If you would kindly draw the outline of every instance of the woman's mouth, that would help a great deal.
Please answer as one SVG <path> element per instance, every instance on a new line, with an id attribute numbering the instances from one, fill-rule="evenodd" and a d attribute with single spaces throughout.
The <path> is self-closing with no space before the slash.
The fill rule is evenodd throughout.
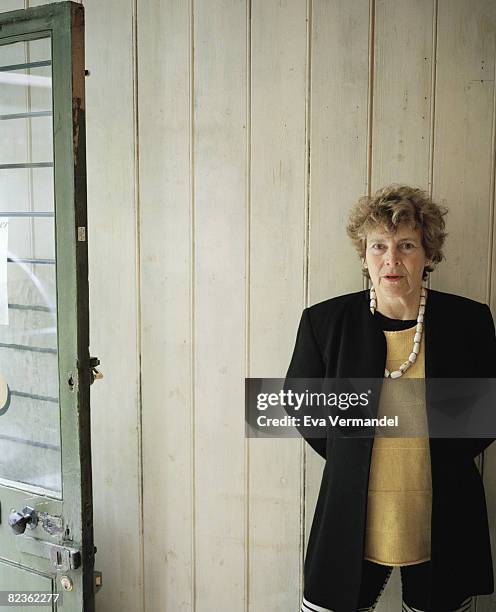
<path id="1" fill-rule="evenodd" d="M 396 275 L 387 275 L 382 278 L 386 279 L 389 282 L 396 282 L 402 279 L 403 277 L 404 276 Z"/>

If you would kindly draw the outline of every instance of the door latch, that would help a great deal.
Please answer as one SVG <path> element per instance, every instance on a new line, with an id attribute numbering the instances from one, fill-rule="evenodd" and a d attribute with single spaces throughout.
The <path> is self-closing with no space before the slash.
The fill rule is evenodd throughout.
<path id="1" fill-rule="evenodd" d="M 16 539 L 17 548 L 21 552 L 43 558 L 49 559 L 52 565 L 55 570 L 64 572 L 76 569 L 81 565 L 81 554 L 78 548 L 61 545 L 37 539 L 30 536 L 22 535 Z"/>
<path id="2" fill-rule="evenodd" d="M 90 384 L 93 384 L 94 381 L 103 379 L 103 373 L 98 370 L 96 366 L 100 365 L 100 360 L 96 357 L 90 357 L 90 366 L 91 370 L 90 375 Z"/>

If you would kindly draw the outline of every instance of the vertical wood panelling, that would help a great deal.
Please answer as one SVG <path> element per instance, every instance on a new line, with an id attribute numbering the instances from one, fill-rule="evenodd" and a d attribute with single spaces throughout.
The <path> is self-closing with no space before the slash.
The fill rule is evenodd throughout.
<path id="1" fill-rule="evenodd" d="M 461 0 L 439 0 L 437 31 L 437 60 L 436 105 L 434 144 L 433 187 L 434 197 L 447 203 L 450 209 L 448 217 L 448 237 L 445 251 L 447 260 L 432 276 L 437 288 L 485 302 L 490 300 L 488 278 L 494 278 L 494 271 L 490 270 L 492 246 L 494 143 L 493 139 L 495 54 L 496 46 L 496 5 L 490 0 L 477 0 L 469 4 Z M 494 452 L 486 452 L 483 471 L 485 484 L 492 479 L 496 465 Z M 489 610 L 494 607 L 495 595 L 478 597 L 477 610 Z M 487 496 L 489 517 L 496 511 L 496 497 L 490 489 Z"/>
<path id="2" fill-rule="evenodd" d="M 341 294 L 361 290 L 362 278 L 359 259 L 346 233 L 347 214 L 357 198 L 366 192 L 367 170 L 367 137 L 369 37 L 369 0 L 360 0 L 352 3 L 342 0 L 332 3 L 322 0 L 313 2 L 312 25 L 311 114 L 310 118 L 311 132 L 310 142 L 311 154 L 310 185 L 309 304 Z"/>
<path id="3" fill-rule="evenodd" d="M 447 262 L 432 275 L 436 287 L 448 292 L 459 293 L 476 300 L 487 301 L 487 279 L 489 260 L 492 144 L 493 99 L 494 93 L 496 4 L 490 0 L 478 0 L 468 3 L 463 0 L 439 0 L 437 38 L 437 71 L 433 185 L 435 198 L 446 201 L 450 209 L 448 217 Z"/>
<path id="4" fill-rule="evenodd" d="M 141 531 L 141 474 L 139 436 L 139 358 L 137 346 L 138 317 L 137 313 L 135 163 L 135 133 L 133 99 L 133 1 L 111 0 L 103 3 L 98 0 L 86 0 L 86 59 L 91 75 L 86 81 L 87 151 L 91 354 L 100 357 L 105 379 L 92 387 L 92 417 L 95 541 L 97 547 L 96 568 L 103 570 L 106 587 L 96 596 L 99 609 L 126 612 L 142 612 Z"/>
<path id="5" fill-rule="evenodd" d="M 194 506 L 195 572 L 195 611 L 227 610 L 238 612 L 244 611 L 245 581 L 245 489 L 244 394 L 243 379 L 245 372 L 245 280 L 246 108 L 246 12 L 244 3 L 237 0 L 213 0 L 194 3 L 194 212 L 192 223 L 194 246 L 194 309 L 193 316 L 194 338 L 194 428 L 193 432 L 195 492 Z"/>
<path id="6" fill-rule="evenodd" d="M 372 157 L 372 191 L 393 182 L 404 182 L 425 188 L 428 188 L 430 154 L 432 65 L 433 59 L 433 26 L 434 0 L 377 0 L 375 14 L 375 36 Z"/>
<path id="7" fill-rule="evenodd" d="M 288 366 L 304 299 L 306 175 L 306 138 L 305 121 L 307 41 L 306 12 L 305 2 L 267 2 L 255 0 L 252 5 L 252 20 L 251 163 L 250 268 L 250 360 L 250 376 L 283 377 Z M 294 440 L 250 440 L 249 484 L 250 497 L 249 556 L 249 610 L 255 611 L 266 609 L 281 611 L 297 608 L 301 573 L 299 542 L 301 514 L 300 479 L 301 442 Z"/>
<path id="8" fill-rule="evenodd" d="M 145 607 L 146 612 L 165 610 L 193 610 L 193 547 L 194 529 L 192 509 L 193 499 L 191 357 L 192 346 L 191 325 L 191 229 L 190 106 L 191 16 L 189 3 L 158 0 L 138 0 L 138 44 L 139 176 L 141 266 L 142 404 L 143 457 L 144 577 Z"/>

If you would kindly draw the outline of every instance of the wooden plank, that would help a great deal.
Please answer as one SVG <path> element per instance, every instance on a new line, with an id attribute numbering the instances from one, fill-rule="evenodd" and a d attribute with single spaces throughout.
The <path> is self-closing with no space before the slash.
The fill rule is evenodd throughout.
<path id="1" fill-rule="evenodd" d="M 243 378 L 245 374 L 245 308 L 246 124 L 246 3 L 233 0 L 211 0 L 194 4 L 194 150 L 193 154 L 194 182 L 193 238 L 194 242 L 194 314 L 194 423 L 192 443 L 194 447 L 195 595 L 197 612 L 208 612 L 215 609 L 239 612 L 245 609 L 245 548 L 246 514 L 245 486 L 244 401 Z"/>
<path id="2" fill-rule="evenodd" d="M 98 0 L 87 0 L 85 4 L 87 41 L 86 58 L 92 76 L 86 80 L 88 198 L 88 225 L 90 296 L 90 322 L 92 355 L 100 357 L 105 378 L 100 386 L 97 382 L 92 389 L 92 404 L 95 541 L 97 547 L 96 568 L 103 571 L 104 581 L 112 588 L 103 588 L 98 594 L 98 606 L 104 609 L 117 609 L 123 612 L 140 612 L 143 608 L 141 495 L 139 370 L 137 339 L 138 311 L 136 240 L 136 198 L 134 105 L 133 34 L 133 1 L 111 0 L 103 3 Z"/>
<path id="3" fill-rule="evenodd" d="M 469 4 L 461 0 L 448 1 L 442 0 L 439 4 L 438 17 L 436 109 L 434 145 L 434 196 L 449 205 L 448 228 L 449 234 L 446 247 L 446 265 L 441 265 L 433 276 L 436 288 L 482 301 L 489 300 L 487 281 L 488 277 L 491 209 L 491 195 L 492 133 L 495 56 L 495 30 L 494 25 L 496 5 L 489 0 L 477 0 Z"/>
<path id="4" fill-rule="evenodd" d="M 477 0 L 469 5 L 461 0 L 451 2 L 439 1 L 438 17 L 436 109 L 434 145 L 434 162 L 433 181 L 435 198 L 444 201 L 450 209 L 448 217 L 448 237 L 445 251 L 447 260 L 432 276 L 436 286 L 445 291 L 456 293 L 484 302 L 494 304 L 491 293 L 495 285 L 494 276 L 493 224 L 494 220 L 494 87 L 496 36 L 496 5 L 489 0 Z M 490 448 L 484 455 L 482 470 L 486 493 L 486 501 L 489 517 L 495 516 L 496 508 L 496 493 L 492 485 L 496 463 L 494 448 Z M 492 595 L 477 597 L 477 612 L 488 612 L 494 608 L 496 597 Z M 490 517 L 490 530 L 494 542 L 496 526 Z"/>
<path id="5" fill-rule="evenodd" d="M 309 303 L 314 303 L 334 296 L 362 289 L 362 278 L 359 259 L 346 233 L 347 216 L 350 208 L 367 189 L 368 97 L 369 54 L 368 49 L 369 23 L 369 0 L 328 2 L 324 0 L 313 2 L 312 25 L 311 73 L 310 107 L 311 111 L 310 231 L 309 248 Z"/>
<path id="6" fill-rule="evenodd" d="M 375 19 L 373 115 L 372 148 L 372 191 L 387 184 L 403 182 L 424 188 L 428 187 L 430 171 L 431 115 L 432 103 L 433 27 L 434 0 L 418 0 L 413 3 L 408 0 L 381 0 L 376 3 Z"/>
<path id="7" fill-rule="evenodd" d="M 190 164 L 192 123 L 191 118 L 190 66 L 192 49 L 190 36 L 191 17 L 188 3 L 171 0 L 140 0 L 138 4 L 138 87 L 139 132 L 141 279 L 141 329 L 142 347 L 141 364 L 143 413 L 142 418 L 143 444 L 143 501 L 144 593 L 146 610 L 194 610 L 194 572 L 207 574 L 210 580 L 208 561 L 203 567 L 195 567 L 193 544 L 195 536 L 193 511 L 195 484 L 193 449 L 195 441 L 192 396 L 192 266 L 191 185 L 193 180 Z"/>
<path id="8" fill-rule="evenodd" d="M 304 304 L 305 288 L 306 205 L 307 197 L 306 149 L 307 49 L 307 10 L 304 2 L 271 3 L 259 0 L 252 3 L 251 66 L 250 250 L 248 255 L 250 271 L 249 322 L 249 372 L 252 377 L 280 377 L 285 375 L 293 349 L 299 317 Z M 248 470 L 250 498 L 249 552 L 249 610 L 288 610 L 298 608 L 302 586 L 302 440 L 269 439 L 265 440 L 250 440 Z"/>

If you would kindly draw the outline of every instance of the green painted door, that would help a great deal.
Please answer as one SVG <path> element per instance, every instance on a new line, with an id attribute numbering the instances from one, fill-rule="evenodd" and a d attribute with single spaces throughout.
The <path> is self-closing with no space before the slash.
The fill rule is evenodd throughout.
<path id="1" fill-rule="evenodd" d="M 85 142 L 84 52 L 84 7 L 69 1 L 20 11 L 0 13 L 0 606 L 11 591 L 19 592 L 9 598 L 22 610 L 32 610 L 35 602 L 50 604 L 43 609 L 62 609 L 66 612 L 93 611 L 95 586 L 91 475 L 89 389 L 93 376 L 89 354 Z"/>

